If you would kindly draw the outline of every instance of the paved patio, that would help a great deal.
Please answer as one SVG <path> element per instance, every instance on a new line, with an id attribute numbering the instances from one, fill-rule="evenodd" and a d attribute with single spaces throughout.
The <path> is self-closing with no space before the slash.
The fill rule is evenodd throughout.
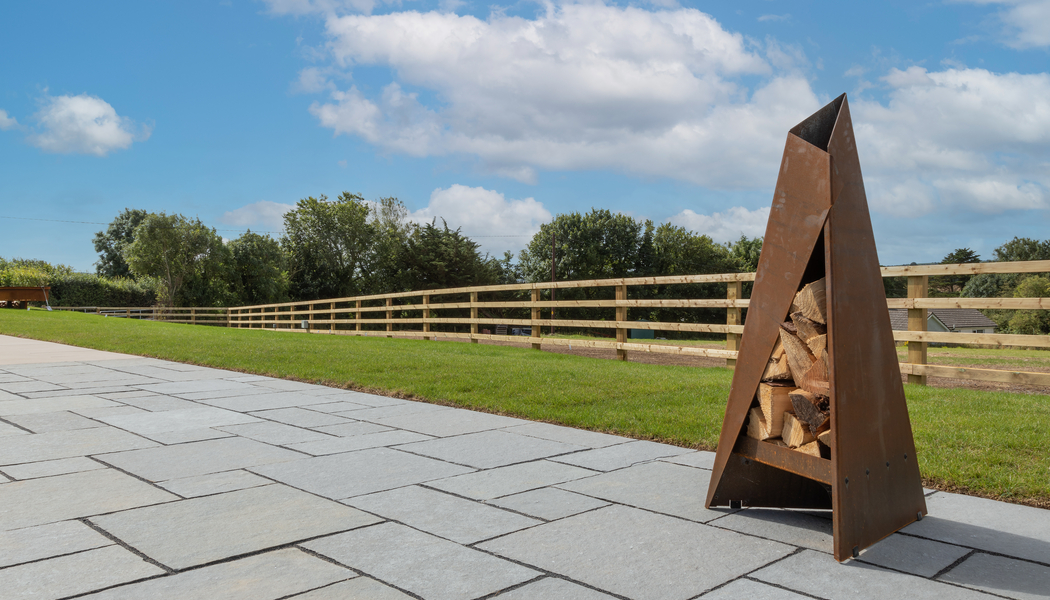
<path id="1" fill-rule="evenodd" d="M 0 598 L 16 598 L 321 600 L 332 599 L 673 599 L 1050 598 L 1050 512 L 942 492 L 928 494 L 929 516 L 842 565 L 831 559 L 831 522 L 826 514 L 772 510 L 706 510 L 702 506 L 714 454 L 540 423 L 257 376 L 0 336 Z"/>

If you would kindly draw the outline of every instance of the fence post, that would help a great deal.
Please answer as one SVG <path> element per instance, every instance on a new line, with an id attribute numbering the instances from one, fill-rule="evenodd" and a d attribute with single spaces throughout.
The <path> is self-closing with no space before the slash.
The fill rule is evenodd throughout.
<path id="1" fill-rule="evenodd" d="M 386 300 L 386 306 L 389 308 L 386 312 L 386 318 L 388 322 L 386 324 L 386 332 L 393 332 L 392 315 L 393 310 L 389 307 L 392 307 L 392 298 L 388 297 Z M 393 337 L 391 334 L 385 337 Z"/>
<path id="2" fill-rule="evenodd" d="M 430 323 L 428 322 L 430 315 L 429 305 L 431 296 L 426 294 L 422 296 L 423 311 L 422 309 L 424 340 L 427 341 L 431 340 L 431 336 L 429 336 L 431 329 Z"/>
<path id="3" fill-rule="evenodd" d="M 335 323 L 331 322 L 335 320 L 335 315 L 334 311 L 336 307 L 334 301 L 329 304 L 329 310 L 333 312 L 327 313 L 327 318 L 330 322 L 328 324 L 328 328 L 331 332 L 335 330 Z"/>
<path id="4" fill-rule="evenodd" d="M 741 299 L 742 293 L 742 281 L 733 281 L 727 283 L 727 300 L 731 301 Z M 741 325 L 742 312 L 740 308 L 731 306 L 727 307 L 727 317 L 726 321 L 727 325 Z M 726 350 L 735 352 L 739 350 L 740 334 L 732 333 L 726 333 Z M 727 368 L 735 368 L 736 363 L 736 359 L 727 359 L 726 364 Z"/>
<path id="5" fill-rule="evenodd" d="M 357 300 L 355 305 L 356 309 L 355 315 L 356 327 L 356 331 L 360 332 L 362 328 L 361 315 L 361 304 L 362 304 L 361 300 Z"/>
<path id="6" fill-rule="evenodd" d="M 476 336 L 478 333 L 478 323 L 476 322 L 478 318 L 478 292 L 470 292 L 470 299 L 471 306 L 470 310 L 471 326 L 470 330 L 471 334 L 471 343 L 480 343 Z"/>
<path id="7" fill-rule="evenodd" d="M 616 306 L 615 315 L 618 325 L 616 329 L 616 343 L 621 344 L 626 343 L 627 339 L 627 329 L 619 325 L 627 321 L 627 306 Z M 627 301 L 627 286 L 624 284 L 616 286 L 615 295 L 617 301 Z M 627 350 L 617 348 L 617 359 L 623 361 L 627 361 Z"/>
<path id="8" fill-rule="evenodd" d="M 231 318 L 233 309 L 229 307 L 228 306 L 225 310 L 226 314 L 226 326 L 227 328 L 231 328 Z"/>
<path id="9" fill-rule="evenodd" d="M 196 323 L 196 307 L 191 307 L 191 324 L 195 325 Z"/>
<path id="10" fill-rule="evenodd" d="M 928 297 L 928 276 L 908 276 L 908 299 L 923 298 Z M 921 308 L 908 308 L 908 331 L 927 331 L 927 309 Z M 927 364 L 927 342 L 908 341 L 908 362 L 912 364 Z M 908 383 L 927 386 L 927 376 L 923 374 L 908 374 Z"/>
<path id="11" fill-rule="evenodd" d="M 538 321 L 541 317 L 541 311 L 537 304 L 540 300 L 540 290 L 534 287 L 531 292 L 531 336 L 532 340 L 531 345 L 532 349 L 537 350 L 541 350 L 541 344 L 540 339 L 541 333 Z"/>

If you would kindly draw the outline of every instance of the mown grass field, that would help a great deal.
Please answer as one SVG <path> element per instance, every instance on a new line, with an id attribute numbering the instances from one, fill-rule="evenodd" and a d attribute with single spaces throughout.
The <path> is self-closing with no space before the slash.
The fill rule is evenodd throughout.
<path id="1" fill-rule="evenodd" d="M 506 346 L 217 328 L 127 320 L 72 313 L 0 310 L 0 333 L 247 372 L 378 392 L 704 449 L 715 448 L 733 372 L 726 369 L 655 365 L 594 359 Z M 1050 508 L 1050 396 L 912 386 L 905 386 L 922 474 L 927 485 Z"/>

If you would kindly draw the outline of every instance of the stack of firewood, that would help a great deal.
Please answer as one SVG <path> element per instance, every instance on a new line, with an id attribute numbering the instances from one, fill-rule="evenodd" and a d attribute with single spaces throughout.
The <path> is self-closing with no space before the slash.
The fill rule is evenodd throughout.
<path id="1" fill-rule="evenodd" d="M 830 449 L 831 443 L 827 341 L 825 279 L 821 279 L 805 286 L 796 294 L 788 320 L 781 324 L 780 335 L 763 375 L 758 392 L 758 405 L 750 410 L 746 434 L 755 439 L 789 447 L 814 456 L 821 456 L 823 448 Z M 824 455 L 830 457 L 829 450 L 825 450 Z"/>

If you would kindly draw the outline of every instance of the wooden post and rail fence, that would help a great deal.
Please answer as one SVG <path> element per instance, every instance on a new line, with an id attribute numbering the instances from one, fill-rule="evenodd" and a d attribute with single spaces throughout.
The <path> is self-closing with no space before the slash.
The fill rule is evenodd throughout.
<path id="1" fill-rule="evenodd" d="M 530 344 L 534 350 L 549 345 L 615 349 L 619 360 L 626 360 L 628 352 L 648 352 L 725 359 L 729 368 L 735 365 L 748 299 L 744 298 L 744 283 L 755 280 L 755 273 L 730 273 L 480 286 L 226 308 L 135 308 L 59 307 L 55 309 L 97 313 L 101 315 L 180 323 L 331 334 L 438 339 L 489 340 Z M 899 366 L 910 382 L 925 385 L 929 376 L 1018 384 L 1050 386 L 1050 373 L 961 368 L 927 364 L 927 348 L 930 343 L 1003 347 L 1050 348 L 1049 335 L 939 332 L 927 331 L 928 309 L 957 308 L 1022 310 L 1050 310 L 1050 298 L 927 298 L 928 282 L 930 276 L 953 275 L 1050 273 L 1050 261 L 1028 261 L 882 267 L 882 277 L 907 277 L 909 297 L 887 299 L 887 308 L 908 310 L 908 331 L 893 331 L 895 341 L 908 343 L 908 360 Z M 647 309 L 725 309 L 725 323 L 629 320 L 629 311 Z M 725 298 L 632 298 L 629 291 L 659 287 L 667 291 L 677 285 L 726 284 Z M 631 341 L 629 331 L 642 331 L 725 335 L 725 348 L 706 348 L 672 340 Z M 612 330 L 615 341 L 543 336 L 542 328 L 559 328 L 579 331 Z M 606 290 L 607 299 L 543 300 L 544 293 L 558 289 Z M 610 319 L 543 318 L 554 309 L 563 315 L 575 309 L 608 310 Z M 493 334 L 486 326 L 520 328 L 523 335 Z M 522 318 L 507 316 L 507 311 L 519 311 Z"/>

